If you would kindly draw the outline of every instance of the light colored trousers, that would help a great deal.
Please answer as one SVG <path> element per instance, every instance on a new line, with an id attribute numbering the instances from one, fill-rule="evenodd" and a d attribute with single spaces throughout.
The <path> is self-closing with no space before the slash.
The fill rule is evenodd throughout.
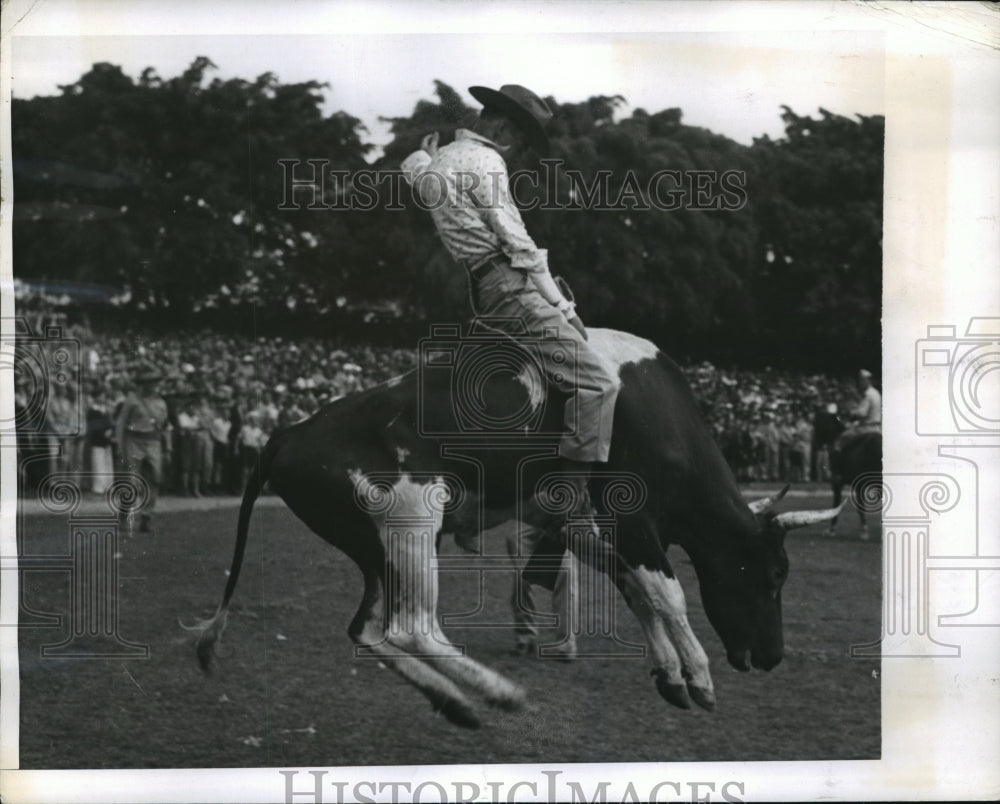
<path id="1" fill-rule="evenodd" d="M 112 459 L 112 452 L 110 447 L 90 447 L 92 479 L 91 489 L 94 493 L 103 494 L 111 484 L 111 474 L 114 469 Z"/>
<path id="2" fill-rule="evenodd" d="M 145 480 L 149 489 L 149 495 L 145 504 L 140 507 L 140 511 L 144 513 L 152 512 L 155 508 L 159 492 L 159 487 L 163 477 L 163 452 L 159 437 L 151 438 L 134 437 L 127 435 L 122 446 L 122 467 L 123 471 L 137 474 Z"/>
<path id="3" fill-rule="evenodd" d="M 614 406 L 621 386 L 617 374 L 589 345 L 559 310 L 544 299 L 525 272 L 512 269 L 506 263 L 498 262 L 480 280 L 472 279 L 474 305 L 482 323 L 510 335 L 516 340 L 530 338 L 544 362 L 542 368 L 551 382 L 570 395 L 565 408 L 566 433 L 560 439 L 560 456 L 583 463 L 607 461 L 611 441 Z M 575 366 L 568 366 L 558 358 L 566 353 L 566 344 L 572 344 L 575 352 Z"/>

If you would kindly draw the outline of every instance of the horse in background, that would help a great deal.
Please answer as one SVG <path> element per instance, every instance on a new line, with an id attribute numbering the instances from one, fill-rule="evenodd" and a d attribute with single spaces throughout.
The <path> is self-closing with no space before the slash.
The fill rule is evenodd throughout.
<path id="1" fill-rule="evenodd" d="M 868 539 L 864 512 L 866 508 L 868 485 L 862 481 L 882 476 L 882 440 L 880 430 L 849 428 L 834 411 L 824 409 L 817 413 L 815 427 L 816 448 L 826 447 L 829 457 L 830 479 L 834 507 L 841 505 L 843 488 L 846 484 L 850 488 L 851 500 L 858 513 L 860 526 L 859 538 Z M 827 535 L 835 535 L 838 517 L 834 517 L 829 524 Z"/>

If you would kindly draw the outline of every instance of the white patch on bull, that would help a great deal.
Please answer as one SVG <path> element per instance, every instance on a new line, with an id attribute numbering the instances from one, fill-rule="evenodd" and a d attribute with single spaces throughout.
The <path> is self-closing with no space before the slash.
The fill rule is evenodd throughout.
<path id="1" fill-rule="evenodd" d="M 713 687 L 707 655 L 691 629 L 687 617 L 685 595 L 677 578 L 670 578 L 661 571 L 640 566 L 632 570 L 633 575 L 665 627 L 667 636 L 675 649 L 688 676 L 691 684 L 711 694 Z"/>
<path id="2" fill-rule="evenodd" d="M 406 449 L 407 448 L 397 446 L 396 448 L 397 460 L 398 464 L 402 465 L 410 454 L 410 450 Z"/>
<path id="3" fill-rule="evenodd" d="M 437 563 L 435 539 L 441 525 L 447 494 L 438 493 L 444 488 L 443 478 L 434 478 L 432 482 L 417 482 L 405 471 L 393 482 L 375 475 L 366 476 L 360 470 L 352 469 L 347 472 L 355 484 L 355 497 L 357 504 L 366 510 L 375 524 L 384 547 L 389 570 L 399 579 L 398 606 L 400 621 L 390 625 L 390 631 L 397 629 L 402 639 L 416 630 L 423 634 L 431 633 L 437 597 Z"/>
<path id="4" fill-rule="evenodd" d="M 532 411 L 537 411 L 540 406 L 544 403 L 545 395 L 545 384 L 540 374 L 533 364 L 525 363 L 519 372 L 516 376 L 517 381 L 523 385 L 528 393 L 530 406 Z"/>
<path id="5" fill-rule="evenodd" d="M 347 469 L 347 474 L 355 488 L 355 502 L 377 520 L 406 518 L 432 521 L 436 522 L 435 533 L 440 527 L 444 507 L 450 499 L 450 492 L 442 477 L 416 481 L 405 470 L 392 482 L 379 474 L 366 475 L 360 468 Z M 402 459 L 409 454 L 408 450 L 397 448 L 397 457 Z"/>
<path id="6" fill-rule="evenodd" d="M 664 621 L 655 610 L 649 598 L 647 584 L 643 583 L 638 572 L 633 571 L 623 576 L 629 607 L 640 623 L 649 648 L 654 669 L 665 673 L 668 683 L 672 685 L 679 685 L 684 683 L 681 660 L 667 634 Z"/>
<path id="7" fill-rule="evenodd" d="M 438 563 L 435 542 L 442 525 L 443 509 L 449 497 L 443 477 L 435 477 L 432 482 L 418 482 L 404 471 L 393 484 L 380 481 L 378 476 L 366 477 L 357 469 L 348 472 L 356 486 L 357 494 L 371 494 L 375 503 L 368 509 L 385 548 L 387 571 L 394 600 L 384 634 L 390 644 L 413 655 L 445 677 L 475 689 L 489 701 L 506 709 L 519 708 L 526 697 L 520 688 L 499 674 L 465 656 L 448 639 L 438 625 L 436 608 L 438 597 Z M 419 686 L 434 684 L 434 677 L 425 674 L 411 680 Z M 458 689 L 443 691 L 452 700 L 462 700 Z"/>
<path id="8" fill-rule="evenodd" d="M 660 570 L 651 570 L 644 566 L 640 566 L 632 570 L 637 580 L 647 595 L 658 614 L 662 617 L 686 616 L 686 602 L 682 588 L 675 578 L 669 578 Z"/>
<path id="9" fill-rule="evenodd" d="M 625 365 L 638 363 L 644 360 L 653 359 L 658 355 L 659 351 L 658 347 L 650 341 L 621 331 L 599 328 L 588 329 L 590 346 L 619 374 L 621 370 Z"/>

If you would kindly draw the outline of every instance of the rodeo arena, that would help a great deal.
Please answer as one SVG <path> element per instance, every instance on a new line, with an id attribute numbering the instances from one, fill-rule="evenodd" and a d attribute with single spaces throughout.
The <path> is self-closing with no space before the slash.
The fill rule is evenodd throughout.
<path id="1" fill-rule="evenodd" d="M 19 454 L 21 768 L 294 768 L 335 766 L 875 759 L 880 755 L 881 540 L 877 485 L 881 464 L 880 362 L 881 118 L 811 117 L 785 110 L 786 138 L 744 146 L 684 124 L 678 109 L 627 114 L 614 97 L 565 105 L 518 84 L 469 87 L 467 95 L 438 82 L 438 101 L 421 101 L 411 119 L 393 119 L 393 141 L 366 163 L 402 175 L 406 211 L 311 211 L 308 157 L 335 134 L 304 134 L 294 162 L 278 158 L 299 133 L 290 123 L 283 140 L 262 138 L 253 165 L 270 200 L 239 200 L 246 177 L 193 151 L 143 160 L 123 144 L 115 159 L 100 141 L 63 143 L 60 104 L 107 104 L 188 87 L 178 125 L 194 132 L 198 97 L 223 131 L 238 93 L 255 93 L 255 112 L 266 126 L 267 103 L 316 103 L 316 88 L 201 79 L 213 66 L 201 58 L 181 78 L 134 79 L 101 64 L 60 97 L 14 101 L 16 192 L 24 214 L 14 221 L 16 322 L 4 331 L 11 351 Z M 708 210 L 590 210 L 547 213 L 508 193 L 508 171 L 547 152 L 564 160 L 559 182 L 607 163 L 628 171 L 645 149 L 684 170 L 732 169 L 717 188 L 723 205 Z M 871 170 L 852 183 L 854 197 L 805 196 L 829 169 Z M 345 115 L 315 115 L 312 125 L 340 126 L 339 143 L 366 147 Z M 192 179 L 198 171 L 234 172 L 231 198 Z M 313 785 L 313 776 L 279 778 L 297 797 Z M 836 231 L 840 203 L 864 235 Z M 266 301 L 268 288 L 293 288 L 299 301 Z M 502 177 L 485 195 L 488 181 L 467 191 L 461 176 Z M 111 142 L 132 143 L 127 113 Z"/>

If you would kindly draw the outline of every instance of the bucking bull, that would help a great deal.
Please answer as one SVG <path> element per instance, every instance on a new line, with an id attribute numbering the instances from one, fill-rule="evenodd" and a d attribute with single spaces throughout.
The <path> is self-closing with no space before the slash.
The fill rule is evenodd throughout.
<path id="1" fill-rule="evenodd" d="M 538 528 L 559 530 L 566 520 L 559 503 L 560 458 L 538 445 L 562 426 L 565 397 L 555 386 L 546 386 L 524 358 L 524 370 L 480 370 L 482 382 L 468 400 L 479 409 L 479 423 L 501 422 L 486 439 L 471 432 L 455 402 L 464 392 L 455 372 L 419 370 L 324 406 L 308 420 L 274 433 L 247 485 L 240 508 L 234 557 L 221 604 L 213 617 L 192 626 L 200 631 L 197 650 L 202 667 L 208 670 L 239 578 L 253 505 L 265 483 L 318 535 L 347 554 L 360 567 L 365 584 L 360 607 L 347 629 L 352 640 L 426 694 L 433 707 L 455 724 L 472 727 L 480 723 L 467 691 L 505 709 L 518 709 L 525 695 L 516 684 L 457 650 L 442 632 L 437 619 L 437 547 L 445 534 L 467 541 L 471 533 L 507 520 Z M 647 643 L 657 690 L 668 703 L 687 709 L 691 701 L 711 711 L 716 701 L 706 653 L 688 624 L 685 598 L 665 553 L 670 544 L 682 546 L 696 570 L 705 612 L 725 647 L 729 664 L 741 671 L 773 668 L 783 657 L 781 590 L 790 569 L 783 542 L 790 529 L 831 519 L 839 509 L 774 513 L 774 498 L 747 504 L 700 414 L 691 391 L 679 367 L 647 340 L 612 330 L 591 329 L 590 343 L 617 369 L 622 386 L 615 410 L 610 458 L 588 482 L 595 513 L 607 513 L 608 493 L 618 474 L 642 485 L 632 504 L 617 513 L 613 545 L 590 532 L 590 543 L 573 542 L 577 556 L 605 569 L 639 621 Z M 394 523 L 418 522 L 402 531 Z M 513 365 L 507 358 L 493 362 L 502 367 Z"/>

